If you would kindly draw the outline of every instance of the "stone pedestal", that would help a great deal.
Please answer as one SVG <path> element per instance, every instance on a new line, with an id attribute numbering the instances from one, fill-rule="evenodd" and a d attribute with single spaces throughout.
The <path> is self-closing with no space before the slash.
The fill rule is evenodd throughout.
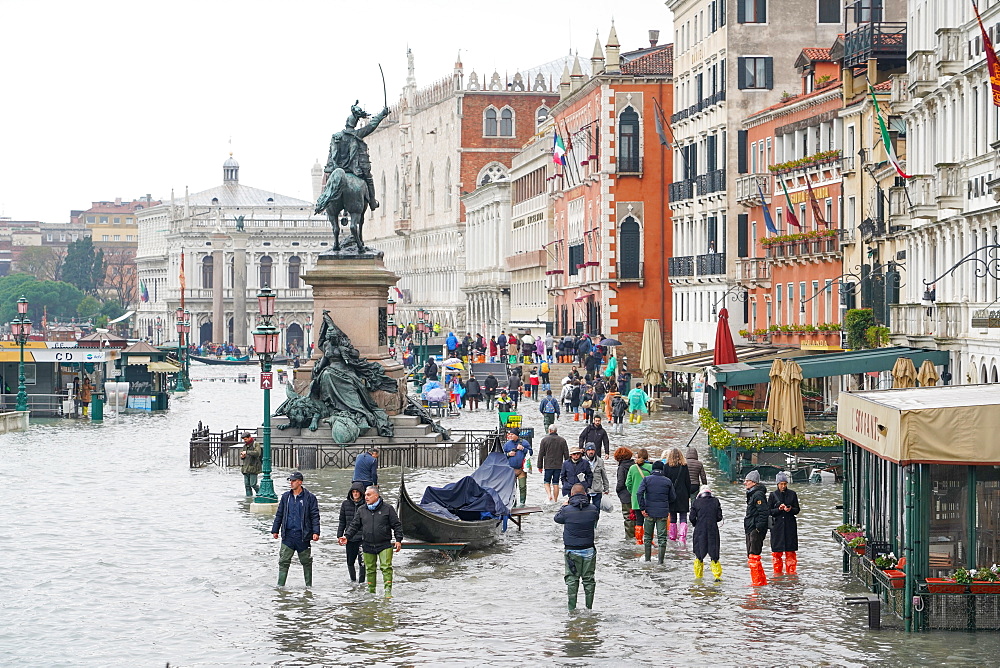
<path id="1" fill-rule="evenodd" d="M 313 361 L 322 355 L 318 338 L 323 323 L 323 311 L 327 310 L 336 325 L 343 330 L 363 358 L 383 364 L 388 376 L 398 380 L 404 376 L 404 367 L 389 355 L 386 337 L 386 304 L 389 290 L 400 278 L 386 268 L 381 258 L 349 256 L 321 256 L 315 268 L 302 276 L 302 280 L 312 287 L 313 303 L 313 330 L 316 337 L 316 347 L 309 363 L 295 371 L 295 389 L 301 393 L 310 381 Z"/>

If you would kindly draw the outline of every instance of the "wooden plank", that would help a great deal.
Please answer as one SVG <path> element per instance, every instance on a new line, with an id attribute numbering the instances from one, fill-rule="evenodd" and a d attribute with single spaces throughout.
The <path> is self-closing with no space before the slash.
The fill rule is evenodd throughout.
<path id="1" fill-rule="evenodd" d="M 416 542 L 404 542 L 402 545 L 402 549 L 427 549 L 438 550 L 459 551 L 465 548 L 469 544 L 465 543 L 438 543 Z"/>
<path id="2" fill-rule="evenodd" d="M 515 516 L 528 515 L 534 513 L 539 513 L 544 510 L 540 507 L 535 506 L 529 507 L 519 507 L 511 510 L 510 512 L 511 516 Z"/>

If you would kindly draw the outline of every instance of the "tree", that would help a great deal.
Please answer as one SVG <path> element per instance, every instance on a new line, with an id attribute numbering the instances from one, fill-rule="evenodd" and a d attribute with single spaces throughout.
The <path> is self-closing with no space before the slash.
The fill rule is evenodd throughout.
<path id="1" fill-rule="evenodd" d="M 123 310 L 127 309 L 138 300 L 135 255 L 135 249 L 131 248 L 110 249 L 104 256 L 105 270 L 104 283 L 105 295 L 114 297 Z"/>
<path id="2" fill-rule="evenodd" d="M 42 246 L 28 246 L 20 248 L 14 266 L 15 272 L 21 272 L 32 275 L 43 280 L 55 280 L 59 264 L 61 260 L 52 247 Z"/>
<path id="3" fill-rule="evenodd" d="M 19 273 L 0 278 L 0 321 L 8 322 L 17 316 L 16 305 L 17 300 L 24 295 L 29 301 L 28 315 L 36 327 L 39 327 L 43 314 L 47 312 L 49 320 L 64 320 L 68 321 L 77 316 L 77 307 L 85 296 L 82 292 L 70 284 L 56 281 L 40 280 L 30 274 Z"/>
<path id="4" fill-rule="evenodd" d="M 95 295 L 104 282 L 105 265 L 104 264 L 103 251 L 94 249 L 91 237 L 85 237 L 68 245 L 60 279 L 75 286 L 86 294 Z"/>
<path id="5" fill-rule="evenodd" d="M 78 303 L 76 311 L 78 316 L 83 319 L 88 319 L 98 314 L 101 309 L 101 304 L 94 296 L 87 295 Z"/>

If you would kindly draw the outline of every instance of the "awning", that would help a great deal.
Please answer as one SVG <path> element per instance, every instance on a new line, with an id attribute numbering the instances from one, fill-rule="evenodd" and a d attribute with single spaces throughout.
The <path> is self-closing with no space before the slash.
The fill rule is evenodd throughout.
<path id="1" fill-rule="evenodd" d="M 967 465 L 1000 465 L 1000 439 L 995 438 L 1000 431 L 1000 384 L 895 389 L 845 393 L 839 395 L 838 435 L 884 459 L 902 464 L 925 463 Z"/>
<path id="2" fill-rule="evenodd" d="M 164 361 L 158 361 L 147 364 L 147 370 L 151 372 L 156 372 L 175 373 L 180 371 L 180 366 Z"/>
<path id="3" fill-rule="evenodd" d="M 703 373 L 705 368 L 714 364 L 714 349 L 708 349 L 699 352 L 666 358 L 665 363 L 665 372 L 693 373 Z M 804 351 L 797 348 L 792 348 L 761 346 L 745 346 L 735 346 L 737 358 L 744 362 L 751 360 L 770 360 L 777 356 L 785 357 L 798 356 L 811 354 L 812 351 Z"/>

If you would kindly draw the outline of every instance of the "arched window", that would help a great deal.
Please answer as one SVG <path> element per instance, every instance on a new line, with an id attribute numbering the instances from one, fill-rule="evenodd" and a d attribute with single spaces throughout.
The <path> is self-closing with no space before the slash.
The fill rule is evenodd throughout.
<path id="1" fill-rule="evenodd" d="M 271 257 L 265 255 L 260 258 L 259 265 L 259 287 L 273 287 L 272 280 L 272 269 L 273 261 Z"/>
<path id="2" fill-rule="evenodd" d="M 509 178 L 506 170 L 503 165 L 497 162 L 492 162 L 482 169 L 479 173 L 476 182 L 479 187 L 494 182 L 501 181 L 505 181 Z"/>
<path id="3" fill-rule="evenodd" d="M 493 137 L 497 136 L 498 131 L 497 122 L 497 114 L 496 109 L 489 107 L 484 111 L 484 130 L 483 132 L 484 136 Z"/>
<path id="4" fill-rule="evenodd" d="M 202 259 L 202 287 L 208 289 L 213 289 L 213 280 L 214 258 L 210 255 L 208 255 Z"/>
<path id="5" fill-rule="evenodd" d="M 452 201 L 451 161 L 449 157 L 446 162 L 445 170 L 444 193 L 444 210 L 450 210 Z"/>
<path id="6" fill-rule="evenodd" d="M 548 117 L 549 113 L 549 109 L 544 106 L 538 108 L 536 112 L 536 130 Z"/>
<path id="7" fill-rule="evenodd" d="M 619 149 L 617 158 L 618 172 L 631 172 L 636 173 L 641 171 L 639 149 L 639 116 L 633 107 L 629 106 L 619 115 Z"/>
<path id="8" fill-rule="evenodd" d="M 288 261 L 288 288 L 300 288 L 301 263 L 301 259 L 297 256 L 292 256 Z"/>
<path id="9" fill-rule="evenodd" d="M 400 209 L 400 190 L 399 171 L 397 166 L 395 173 L 394 182 L 394 191 L 393 195 L 394 199 L 394 213 L 398 219 L 399 215 Z"/>
<path id="10" fill-rule="evenodd" d="M 421 178 L 421 168 L 419 159 L 417 159 L 415 169 L 414 192 L 414 206 L 418 208 L 421 206 L 422 187 Z"/>
<path id="11" fill-rule="evenodd" d="M 386 173 L 382 172 L 380 183 L 380 189 L 376 196 L 376 200 L 380 197 L 384 199 L 387 197 L 386 188 L 386 179 L 385 174 Z M 385 208 L 383 207 L 380 212 L 383 216 L 385 213 Z"/>
<path id="12" fill-rule="evenodd" d="M 505 108 L 501 111 L 500 122 L 500 136 L 509 137 L 513 137 L 514 135 L 513 110 L 509 108 Z"/>
<path id="13" fill-rule="evenodd" d="M 624 279 L 641 279 L 641 268 L 640 227 L 638 223 L 632 216 L 628 216 L 622 223 L 620 227 L 618 243 L 618 254 L 619 258 L 618 277 Z"/>
<path id="14" fill-rule="evenodd" d="M 433 212 L 435 204 L 435 172 L 433 163 L 429 169 L 428 180 L 428 186 L 427 209 L 429 212 Z"/>

